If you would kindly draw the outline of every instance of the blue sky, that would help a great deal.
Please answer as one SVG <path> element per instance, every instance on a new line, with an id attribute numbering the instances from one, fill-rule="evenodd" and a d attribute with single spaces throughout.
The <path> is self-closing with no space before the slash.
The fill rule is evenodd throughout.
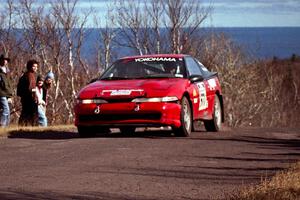
<path id="1" fill-rule="evenodd" d="M 267 27 L 288 26 L 300 26 L 300 0 L 198 0 L 205 6 L 213 5 L 213 10 L 210 17 L 206 21 L 206 26 L 225 27 L 262 27 L 269 26 Z M 112 0 L 79 0 L 77 5 L 81 8 L 88 8 L 92 6 L 96 10 L 99 15 L 103 16 L 106 12 L 106 8 L 108 3 L 113 2 Z M 0 0 L 0 11 L 3 7 L 3 3 L 7 0 Z M 45 0 L 37 0 L 37 2 L 42 2 Z"/>
<path id="2" fill-rule="evenodd" d="M 300 26 L 300 0 L 214 0 L 213 3 L 214 10 L 212 14 L 212 24 L 215 26 L 265 26 Z"/>
<path id="3" fill-rule="evenodd" d="M 225 27 L 262 27 L 266 26 L 270 27 L 279 26 L 300 26 L 300 0 L 198 0 L 205 6 L 213 5 L 213 10 L 211 16 L 206 22 L 206 26 Z M 111 1 L 107 0 L 79 0 L 81 6 L 87 7 L 91 5 L 98 9 L 100 13 L 104 12 L 107 3 Z"/>

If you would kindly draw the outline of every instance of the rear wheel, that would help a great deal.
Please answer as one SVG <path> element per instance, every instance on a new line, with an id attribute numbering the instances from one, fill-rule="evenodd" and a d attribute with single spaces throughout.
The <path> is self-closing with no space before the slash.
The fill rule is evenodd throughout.
<path id="1" fill-rule="evenodd" d="M 180 117 L 181 125 L 179 128 L 175 128 L 174 131 L 176 136 L 187 137 L 191 134 L 192 130 L 192 116 L 191 107 L 189 102 L 187 98 L 188 97 L 183 97 L 181 101 L 181 112 Z"/>
<path id="2" fill-rule="evenodd" d="M 204 125 L 206 130 L 212 132 L 216 132 L 220 130 L 222 125 L 222 110 L 219 98 L 216 94 L 214 100 L 213 118 L 212 120 L 206 120 L 204 121 Z"/>

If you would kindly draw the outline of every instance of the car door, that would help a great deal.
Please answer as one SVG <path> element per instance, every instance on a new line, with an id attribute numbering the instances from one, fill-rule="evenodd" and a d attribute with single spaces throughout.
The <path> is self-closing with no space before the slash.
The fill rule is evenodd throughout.
<path id="1" fill-rule="evenodd" d="M 218 88 L 220 88 L 217 73 L 208 71 L 208 69 L 200 62 L 196 59 L 195 60 L 199 66 L 205 80 L 206 87 L 206 91 L 207 97 L 208 107 L 205 113 L 204 112 L 202 116 L 199 117 L 202 119 L 211 119 L 212 117 L 214 106 L 215 95 Z"/>
<path id="2" fill-rule="evenodd" d="M 193 91 L 190 94 L 193 110 L 193 119 L 210 119 L 211 117 L 211 110 L 212 108 L 210 104 L 211 104 L 212 96 L 212 92 L 209 88 L 210 86 L 208 82 L 209 80 L 205 79 L 205 77 L 202 70 L 201 71 L 201 67 L 193 57 L 187 56 L 185 59 L 185 64 L 187 69 L 188 75 L 189 78 L 198 75 L 202 76 L 204 79 L 192 83 L 191 87 Z"/>

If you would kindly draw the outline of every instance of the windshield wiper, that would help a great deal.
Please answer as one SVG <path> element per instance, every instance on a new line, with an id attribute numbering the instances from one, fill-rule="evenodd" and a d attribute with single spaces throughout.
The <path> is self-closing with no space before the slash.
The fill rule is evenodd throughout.
<path id="1" fill-rule="evenodd" d="M 153 75 L 148 75 L 143 78 L 176 78 L 174 75 L 170 74 L 151 74 Z"/>

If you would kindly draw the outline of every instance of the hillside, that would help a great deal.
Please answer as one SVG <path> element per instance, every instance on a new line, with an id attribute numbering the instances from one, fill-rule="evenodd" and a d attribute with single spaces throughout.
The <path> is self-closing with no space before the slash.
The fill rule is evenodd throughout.
<path id="1" fill-rule="evenodd" d="M 300 124 L 300 97 L 299 93 L 300 87 L 300 57 L 294 55 L 287 59 L 280 59 L 274 58 L 271 60 L 266 62 L 265 67 L 265 73 L 264 75 L 268 77 L 260 77 L 263 79 L 265 78 L 265 84 L 270 86 L 273 93 L 273 99 L 270 99 L 271 104 L 265 104 L 270 107 L 270 111 L 269 115 L 273 115 L 276 114 L 279 120 L 277 120 L 276 126 L 296 126 Z"/>

